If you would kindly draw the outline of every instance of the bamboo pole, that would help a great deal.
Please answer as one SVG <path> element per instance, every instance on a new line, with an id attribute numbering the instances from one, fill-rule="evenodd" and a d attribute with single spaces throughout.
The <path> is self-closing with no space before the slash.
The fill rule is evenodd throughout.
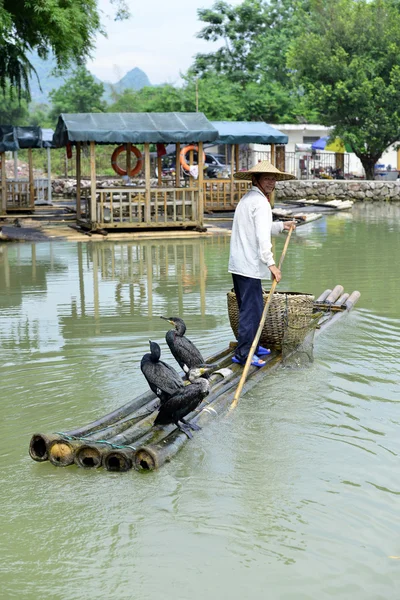
<path id="1" fill-rule="evenodd" d="M 261 335 L 272 298 L 274 292 L 277 285 L 276 279 L 274 278 L 262 315 L 256 335 L 253 341 L 244 367 L 242 376 L 236 391 L 234 397 L 231 407 L 231 409 L 235 408 L 237 405 L 250 368 L 253 356 Z M 289 230 L 281 256 L 279 263 L 278 268 L 281 269 L 286 253 L 293 229 L 293 224 Z"/>
<path id="2" fill-rule="evenodd" d="M 1 213 L 6 215 L 7 211 L 7 196 L 6 175 L 6 171 L 5 156 L 6 156 L 4 152 L 0 153 L 1 173 Z"/>
<path id="3" fill-rule="evenodd" d="M 149 143 L 144 144 L 145 160 L 145 190 L 146 188 L 145 197 L 146 201 L 145 212 L 145 220 L 147 224 L 150 224 L 151 218 L 151 189 L 150 166 L 150 147 Z"/>
<path id="4" fill-rule="evenodd" d="M 327 297 L 325 300 L 326 303 L 332 303 L 332 304 L 343 294 L 344 290 L 343 286 L 340 285 L 336 285 L 332 291 Z"/>
<path id="5" fill-rule="evenodd" d="M 239 161 L 239 153 L 240 147 L 239 149 L 239 144 L 236 144 L 235 147 L 235 156 L 236 168 L 236 172 L 238 172 L 240 168 Z"/>
<path id="6" fill-rule="evenodd" d="M 89 217 L 91 226 L 95 230 L 97 221 L 96 208 L 96 151 L 95 142 L 91 140 L 90 145 L 90 166 L 91 188 L 90 213 Z"/>
<path id="7" fill-rule="evenodd" d="M 331 289 L 327 289 L 319 296 L 315 302 L 325 302 L 326 299 L 332 291 Z"/>
<path id="8" fill-rule="evenodd" d="M 76 214 L 78 220 L 81 216 L 81 143 L 77 141 L 76 148 L 76 178 L 77 182 L 76 193 Z"/>
<path id="9" fill-rule="evenodd" d="M 34 207 L 34 203 L 35 199 L 34 194 L 34 182 L 33 167 L 33 163 L 32 148 L 28 148 L 28 160 L 29 182 L 29 201 L 30 207 L 33 211 Z"/>

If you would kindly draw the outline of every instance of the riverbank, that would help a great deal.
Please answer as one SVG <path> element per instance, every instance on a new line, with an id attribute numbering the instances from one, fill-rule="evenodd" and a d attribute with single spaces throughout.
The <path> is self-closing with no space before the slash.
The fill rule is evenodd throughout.
<path id="1" fill-rule="evenodd" d="M 384 181 L 350 180 L 323 180 L 293 180 L 277 182 L 276 189 L 276 200 L 279 201 L 305 199 L 317 199 L 322 202 L 339 199 L 340 200 L 349 200 L 359 202 L 400 202 L 400 180 L 383 182 Z"/>

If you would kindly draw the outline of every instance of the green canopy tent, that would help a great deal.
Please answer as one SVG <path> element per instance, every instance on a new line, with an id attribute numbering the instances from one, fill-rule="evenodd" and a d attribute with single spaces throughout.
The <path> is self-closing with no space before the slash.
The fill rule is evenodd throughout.
<path id="1" fill-rule="evenodd" d="M 91 229 L 134 228 L 203 227 L 203 143 L 213 142 L 218 136 L 218 132 L 202 113 L 174 113 L 105 113 L 61 114 L 52 140 L 57 147 L 76 145 L 77 166 L 77 221 Z M 176 161 L 178 165 L 181 145 L 196 144 L 199 151 L 198 180 L 190 176 L 189 187 L 181 188 L 179 173 L 172 185 L 162 183 L 160 167 L 157 184 L 152 180 L 150 170 L 150 144 L 156 145 L 159 158 L 165 152 L 164 144 L 176 144 Z M 125 185 L 107 189 L 98 187 L 96 180 L 96 144 L 119 145 L 118 152 L 126 151 L 126 173 L 129 181 L 131 173 L 140 174 L 144 165 L 144 172 L 141 179 L 132 179 Z M 85 214 L 81 214 L 80 179 L 80 155 L 82 146 L 90 146 L 91 184 L 90 195 Z M 133 170 L 130 163 L 132 150 L 138 159 Z M 113 166 L 119 174 L 124 171 L 115 165 L 116 157 Z"/>

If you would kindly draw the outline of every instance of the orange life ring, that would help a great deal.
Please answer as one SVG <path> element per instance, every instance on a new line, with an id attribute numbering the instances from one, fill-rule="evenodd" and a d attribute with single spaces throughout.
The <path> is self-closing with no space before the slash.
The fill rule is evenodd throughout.
<path id="1" fill-rule="evenodd" d="M 187 152 L 189 152 L 193 150 L 197 152 L 198 154 L 198 146 L 192 145 L 188 145 L 181 150 L 180 155 L 180 163 L 183 168 L 185 171 L 189 171 L 190 167 L 186 161 L 186 156 Z M 205 162 L 205 154 L 203 151 L 203 165 Z"/>
<path id="2" fill-rule="evenodd" d="M 119 155 L 123 152 L 127 151 L 126 145 L 119 145 L 114 151 L 111 158 L 111 164 L 113 169 L 117 174 L 122 176 L 127 175 L 127 171 L 118 166 L 117 160 Z M 129 177 L 133 177 L 139 173 L 142 169 L 143 164 L 143 160 L 142 155 L 139 149 L 135 146 L 131 146 L 131 152 L 136 156 L 137 162 L 134 168 L 132 168 L 129 174 Z"/>

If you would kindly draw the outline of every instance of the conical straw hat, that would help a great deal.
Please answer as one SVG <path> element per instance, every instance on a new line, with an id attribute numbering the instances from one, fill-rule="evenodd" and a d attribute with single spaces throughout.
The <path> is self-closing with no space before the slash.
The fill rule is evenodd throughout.
<path id="1" fill-rule="evenodd" d="M 269 161 L 265 160 L 260 162 L 253 167 L 247 171 L 242 171 L 234 173 L 234 179 L 247 180 L 251 180 L 253 175 L 261 173 L 266 174 L 272 179 L 279 181 L 286 180 L 295 179 L 294 175 L 288 173 L 282 172 L 274 166 L 269 162 Z"/>

